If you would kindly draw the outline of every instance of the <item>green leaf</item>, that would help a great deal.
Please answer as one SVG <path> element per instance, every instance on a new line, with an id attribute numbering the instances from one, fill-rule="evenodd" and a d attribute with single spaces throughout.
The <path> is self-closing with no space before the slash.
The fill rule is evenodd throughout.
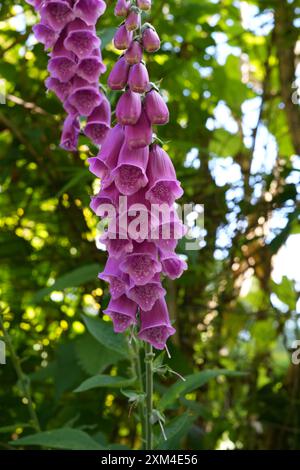
<path id="1" fill-rule="evenodd" d="M 79 364 L 89 377 L 101 373 L 110 365 L 115 364 L 123 358 L 120 354 L 112 350 L 107 349 L 104 345 L 100 344 L 89 332 L 84 333 L 86 334 L 80 336 L 75 342 L 75 354 L 78 360 Z"/>
<path id="2" fill-rule="evenodd" d="M 215 370 L 207 370 L 190 375 L 185 377 L 186 381 L 179 381 L 172 385 L 168 390 L 162 397 L 159 403 L 159 408 L 163 410 L 169 407 L 180 397 L 197 389 L 206 384 L 208 381 L 221 375 L 236 377 L 240 377 L 245 374 L 241 372 L 219 369 Z"/>
<path id="3" fill-rule="evenodd" d="M 98 318 L 83 317 L 84 322 L 88 330 L 91 334 L 99 343 L 103 345 L 110 350 L 114 351 L 119 354 L 123 357 L 128 358 L 129 356 L 129 350 L 124 335 L 119 335 L 113 332 L 112 324 Z"/>
<path id="4" fill-rule="evenodd" d="M 80 430 L 69 428 L 63 428 L 54 430 L 47 431 L 23 437 L 15 441 L 11 441 L 10 444 L 16 446 L 41 446 L 55 449 L 74 450 L 103 450 L 104 448 L 90 437 L 88 434 Z"/>
<path id="5" fill-rule="evenodd" d="M 33 297 L 31 301 L 35 303 L 39 303 L 47 295 L 56 290 L 62 290 L 69 287 L 76 287 L 85 283 L 91 281 L 95 279 L 99 270 L 99 264 L 89 264 L 76 269 L 69 272 L 63 275 L 54 282 L 54 284 L 49 287 L 44 288 L 37 292 Z"/>
<path id="6" fill-rule="evenodd" d="M 128 379 L 123 377 L 115 376 L 101 375 L 97 375 L 86 380 L 77 388 L 73 391 L 77 393 L 82 392 L 96 388 L 118 388 L 125 387 L 131 385 L 135 382 L 136 378 Z"/>

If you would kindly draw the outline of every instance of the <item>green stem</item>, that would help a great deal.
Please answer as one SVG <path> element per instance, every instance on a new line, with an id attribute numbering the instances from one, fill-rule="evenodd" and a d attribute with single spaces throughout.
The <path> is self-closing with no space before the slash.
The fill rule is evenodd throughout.
<path id="1" fill-rule="evenodd" d="M 144 389 L 143 374 L 141 365 L 140 354 L 140 350 L 137 338 L 133 338 L 133 346 L 131 346 L 131 348 L 133 353 L 133 357 L 134 365 L 133 363 L 134 371 L 134 372 L 138 379 L 139 387 L 139 392 L 144 393 Z M 145 420 L 145 408 L 144 401 L 141 401 L 138 406 L 139 410 L 140 419 L 142 430 L 142 438 L 143 448 L 144 448 L 146 440 L 145 429 L 146 429 Z"/>
<path id="2" fill-rule="evenodd" d="M 28 377 L 23 371 L 20 360 L 15 350 L 9 334 L 4 325 L 2 318 L 2 311 L 0 314 L 0 327 L 3 332 L 5 342 L 10 352 L 10 357 L 21 386 L 23 394 L 27 401 L 28 409 L 33 426 L 38 433 L 41 430 L 38 418 L 35 410 L 31 392 L 30 382 Z"/>
<path id="3" fill-rule="evenodd" d="M 146 450 L 153 450 L 153 442 L 152 425 L 151 421 L 153 408 L 153 355 L 154 357 L 152 346 L 146 342 L 145 347 L 145 357 L 146 379 Z"/>

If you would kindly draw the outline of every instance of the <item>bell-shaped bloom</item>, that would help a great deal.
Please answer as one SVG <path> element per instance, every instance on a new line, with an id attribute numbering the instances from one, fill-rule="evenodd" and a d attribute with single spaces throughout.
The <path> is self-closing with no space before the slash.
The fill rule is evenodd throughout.
<path id="1" fill-rule="evenodd" d="M 108 258 L 107 262 L 103 271 L 103 272 L 99 273 L 98 278 L 110 284 L 109 290 L 112 298 L 116 299 L 127 293 L 126 292 L 128 287 L 128 276 L 121 272 L 119 265 L 119 261 L 114 258 Z"/>
<path id="2" fill-rule="evenodd" d="M 93 50 L 100 47 L 100 40 L 95 33 L 89 30 L 74 30 L 69 33 L 64 42 L 64 46 L 65 46 L 67 50 L 72 51 L 77 57 L 82 58 L 89 56 Z"/>
<path id="3" fill-rule="evenodd" d="M 127 296 L 132 300 L 137 303 L 141 310 L 147 311 L 151 310 L 158 299 L 166 295 L 166 290 L 162 287 L 159 274 L 156 274 L 150 282 L 145 285 L 136 285 L 131 279 L 127 292 Z"/>
<path id="4" fill-rule="evenodd" d="M 63 1 L 49 1 L 44 3 L 41 9 L 41 15 L 42 23 L 50 26 L 54 31 L 59 32 L 71 21 L 75 18 L 74 12 L 67 2 Z"/>
<path id="5" fill-rule="evenodd" d="M 71 58 L 65 57 L 54 57 L 49 60 L 48 66 L 48 70 L 53 78 L 56 78 L 62 82 L 66 82 L 70 80 L 75 74 L 77 69 L 77 64 Z"/>
<path id="6" fill-rule="evenodd" d="M 165 210 L 161 212 L 162 218 L 158 227 L 153 230 L 151 234 L 151 239 L 161 251 L 169 252 L 174 251 L 177 245 L 179 239 L 183 238 L 187 231 L 186 227 L 180 220 L 175 210 L 172 208 L 166 211 Z"/>
<path id="7" fill-rule="evenodd" d="M 118 191 L 113 182 L 109 187 L 105 188 L 101 188 L 100 192 L 95 196 L 91 197 L 90 207 L 95 214 L 101 217 L 108 217 L 108 205 L 116 205 L 118 200 L 119 195 Z"/>
<path id="8" fill-rule="evenodd" d="M 148 117 L 152 125 L 163 125 L 169 122 L 169 111 L 167 106 L 165 102 L 162 97 L 156 90 L 152 89 L 148 94 L 147 92 L 144 102 L 144 108 Z"/>
<path id="9" fill-rule="evenodd" d="M 149 75 L 146 66 L 141 62 L 132 66 L 129 73 L 128 84 L 131 90 L 138 93 L 144 93 L 148 90 L 150 85 L 149 80 Z"/>
<path id="10" fill-rule="evenodd" d="M 150 311 L 145 311 L 141 310 L 140 314 L 141 320 L 141 326 L 140 331 L 138 335 L 140 339 L 149 343 L 157 349 L 162 350 L 165 348 L 166 344 L 168 338 L 176 332 L 176 331 L 172 326 L 170 322 L 167 306 L 164 298 L 159 298 L 153 307 Z"/>
<path id="11" fill-rule="evenodd" d="M 116 49 L 122 50 L 127 49 L 132 41 L 133 37 L 133 33 L 132 32 L 127 30 L 125 26 L 125 24 L 119 26 L 114 36 L 114 45 Z"/>
<path id="12" fill-rule="evenodd" d="M 144 49 L 148 52 L 151 53 L 158 51 L 160 48 L 160 39 L 155 29 L 151 26 L 144 29 L 142 36 L 142 41 Z"/>
<path id="13" fill-rule="evenodd" d="M 117 2 L 114 11 L 115 16 L 124 17 L 126 17 L 128 13 L 130 6 L 130 1 L 128 0 L 117 0 Z"/>
<path id="14" fill-rule="evenodd" d="M 89 116 L 96 107 L 100 105 L 103 99 L 103 95 L 100 94 L 98 90 L 93 87 L 87 87 L 83 88 L 80 88 L 71 94 L 69 98 L 70 104 L 75 107 L 79 114 L 83 116 Z"/>
<path id="15" fill-rule="evenodd" d="M 124 272 L 128 274 L 132 280 L 136 285 L 145 285 L 150 282 L 153 278 L 155 274 L 161 272 L 162 267 L 160 262 L 158 260 L 158 252 L 156 246 L 152 243 L 146 241 L 142 243 L 134 243 L 133 248 L 133 252 L 127 255 L 123 260 L 120 265 L 120 269 Z"/>
<path id="16" fill-rule="evenodd" d="M 106 71 L 106 67 L 100 58 L 95 56 L 91 56 L 83 59 L 79 62 L 77 70 L 77 75 L 90 83 L 94 83 L 98 81 L 100 74 L 102 74 Z"/>
<path id="17" fill-rule="evenodd" d="M 86 24 L 91 25 L 95 25 L 99 17 L 105 13 L 106 7 L 106 3 L 102 0 L 76 0 L 74 7 L 74 11 L 75 15 L 81 18 Z"/>
<path id="18" fill-rule="evenodd" d="M 139 8 L 144 11 L 147 11 L 151 9 L 151 0 L 137 0 L 137 4 L 138 8 Z"/>
<path id="19" fill-rule="evenodd" d="M 63 101 L 67 99 L 72 90 L 72 83 L 70 82 L 60 82 L 59 80 L 52 77 L 48 77 L 45 82 L 46 88 L 54 92 L 61 101 Z"/>
<path id="20" fill-rule="evenodd" d="M 120 150 L 124 142 L 124 133 L 121 126 L 118 123 L 114 128 L 110 129 L 103 144 L 99 153 L 96 157 L 89 158 L 88 161 L 90 165 L 90 171 L 98 177 L 101 178 L 101 183 L 104 188 L 108 187 L 113 181 L 112 170 L 117 166 Z"/>
<path id="21" fill-rule="evenodd" d="M 144 111 L 142 110 L 141 114 L 139 119 L 135 125 L 129 125 L 125 126 L 125 139 L 129 149 L 132 150 L 136 149 L 143 148 L 150 145 L 152 141 L 152 127 Z"/>
<path id="22" fill-rule="evenodd" d="M 136 323 L 137 305 L 133 301 L 129 299 L 124 295 L 116 299 L 111 299 L 107 309 L 103 311 L 107 315 L 113 320 L 114 330 L 116 333 L 120 333 L 124 332 L 127 328 Z"/>
<path id="23" fill-rule="evenodd" d="M 49 49 L 53 47 L 58 38 L 58 33 L 57 33 L 52 29 L 46 25 L 41 23 L 40 24 L 34 25 L 33 28 L 34 33 L 37 40 L 42 43 L 45 47 L 45 49 Z"/>
<path id="24" fill-rule="evenodd" d="M 151 234 L 159 225 L 159 219 L 151 209 L 151 204 L 145 200 L 145 192 L 143 188 L 126 198 L 126 203 L 120 199 L 119 200 L 118 214 L 119 220 L 125 220 L 127 229 L 128 236 L 133 240 L 140 243 L 151 238 Z"/>
<path id="25" fill-rule="evenodd" d="M 135 7 L 132 7 L 125 21 L 125 25 L 127 30 L 130 31 L 134 31 L 139 28 L 140 28 L 141 24 L 141 16 L 139 12 L 139 9 Z"/>
<path id="26" fill-rule="evenodd" d="M 119 260 L 129 253 L 133 252 L 133 242 L 128 237 L 127 233 L 119 228 L 110 223 L 107 231 L 101 236 L 100 240 L 106 247 L 108 251 L 110 257 L 115 258 Z"/>
<path id="27" fill-rule="evenodd" d="M 86 126 L 84 130 L 85 135 L 89 137 L 94 143 L 98 145 L 102 144 L 106 137 L 108 131 L 110 127 L 111 114 L 111 110 L 110 105 L 107 98 L 103 97 L 103 100 L 100 106 L 96 107 L 93 111 L 88 117 Z"/>
<path id="28" fill-rule="evenodd" d="M 179 278 L 188 267 L 186 262 L 179 257 L 176 253 L 172 252 L 161 252 L 161 256 L 160 259 L 162 266 L 162 270 L 163 274 L 173 280 Z"/>
<path id="29" fill-rule="evenodd" d="M 149 188 L 146 194 L 146 198 L 153 204 L 161 204 L 165 203 L 171 206 L 175 200 L 179 198 L 183 195 L 183 191 L 178 180 L 176 178 L 176 172 L 171 160 L 167 153 L 158 145 L 154 144 L 151 148 L 149 162 L 147 170 L 147 174 L 149 182 Z"/>
<path id="30" fill-rule="evenodd" d="M 143 53 L 143 49 L 139 41 L 137 40 L 133 40 L 124 55 L 126 62 L 130 65 L 132 65 L 140 63 L 142 59 Z"/>
<path id="31" fill-rule="evenodd" d="M 68 151 L 76 151 L 77 149 L 78 139 L 80 131 L 80 126 L 78 117 L 76 116 L 69 115 L 66 119 L 64 123 L 62 135 L 60 145 L 63 148 Z"/>
<path id="32" fill-rule="evenodd" d="M 129 71 L 130 66 L 129 65 L 126 61 L 123 55 L 116 63 L 113 67 L 108 78 L 108 86 L 113 90 L 122 90 L 125 86 L 127 84 Z"/>
<path id="33" fill-rule="evenodd" d="M 146 172 L 149 156 L 149 148 L 145 147 L 141 149 L 130 150 L 126 143 L 124 143 L 120 152 L 118 161 L 118 165 L 113 172 L 113 176 L 115 181 L 116 186 L 121 193 L 127 196 L 131 195 L 138 191 L 141 188 L 146 186 L 148 182 Z"/>
<path id="34" fill-rule="evenodd" d="M 136 124 L 140 117 L 142 109 L 142 107 L 140 95 L 129 90 L 123 93 L 118 102 L 116 109 L 116 115 L 118 122 L 122 125 L 132 125 Z"/>
<path id="35" fill-rule="evenodd" d="M 80 31 L 78 30 L 84 31 L 88 31 L 86 30 L 93 32 L 94 34 L 96 33 L 95 29 L 95 25 L 88 25 L 86 22 L 79 18 L 75 18 L 74 20 L 69 23 L 64 31 L 63 30 L 64 34 L 63 41 L 64 41 L 69 33 L 73 31 Z"/>

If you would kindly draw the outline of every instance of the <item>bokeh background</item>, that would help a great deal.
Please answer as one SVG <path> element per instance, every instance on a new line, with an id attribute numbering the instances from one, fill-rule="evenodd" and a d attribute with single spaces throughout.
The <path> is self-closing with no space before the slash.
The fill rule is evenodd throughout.
<path id="1" fill-rule="evenodd" d="M 180 280 L 168 284 L 168 302 L 172 317 L 176 321 L 177 333 L 170 347 L 173 358 L 167 363 L 181 374 L 190 376 L 189 388 L 174 389 L 174 377 L 156 378 L 156 401 L 159 394 L 165 395 L 164 410 L 169 441 L 157 446 L 184 449 L 300 449 L 300 367 L 291 361 L 295 339 L 300 341 L 299 298 L 300 272 L 299 194 L 300 140 L 299 86 L 300 82 L 300 4 L 298 0 L 170 0 L 155 1 L 150 20 L 160 33 L 163 43 L 161 51 L 146 58 L 153 81 L 159 81 L 170 108 L 171 122 L 159 132 L 174 162 L 185 191 L 182 203 L 204 204 L 205 221 L 200 251 L 187 252 L 183 243 L 178 250 L 188 258 L 189 269 Z M 89 208 L 90 197 L 100 185 L 88 171 L 87 158 L 96 151 L 82 136 L 78 153 L 69 154 L 58 147 L 64 114 L 56 97 L 45 92 L 44 81 L 47 76 L 47 57 L 41 45 L 36 43 L 30 29 L 37 20 L 32 8 L 23 1 L 0 0 L 0 74 L 2 91 L 6 87 L 6 103 L 0 106 L 0 298 L 2 326 L 6 332 L 5 342 L 11 341 L 16 356 L 7 351 L 7 365 L 0 365 L 0 449 L 15 448 L 11 443 L 38 430 L 63 430 L 45 447 L 90 448 L 94 445 L 139 448 L 141 429 L 135 418 L 135 410 L 128 416 L 128 398 L 119 391 L 126 386 L 110 380 L 106 385 L 77 394 L 73 392 L 85 379 L 100 373 L 107 376 L 130 376 L 121 338 L 107 345 L 106 327 L 110 324 L 99 320 L 108 301 L 107 286 L 96 278 L 105 262 L 106 254 L 96 247 L 97 220 Z M 109 8 L 99 23 L 104 58 L 109 71 L 117 57 L 110 40 L 119 21 L 113 15 L 113 1 L 108 1 Z M 236 376 L 208 372 L 219 369 L 244 373 Z M 116 102 L 118 93 L 108 93 L 112 103 Z"/>

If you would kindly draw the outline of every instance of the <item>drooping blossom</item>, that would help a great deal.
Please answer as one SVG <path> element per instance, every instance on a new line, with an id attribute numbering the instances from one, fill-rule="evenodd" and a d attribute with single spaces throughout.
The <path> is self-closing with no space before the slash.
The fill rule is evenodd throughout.
<path id="1" fill-rule="evenodd" d="M 115 15 L 123 19 L 116 31 L 114 41 L 115 48 L 123 51 L 110 72 L 107 85 L 116 92 L 121 92 L 118 97 L 115 116 L 117 123 L 108 133 L 97 156 L 89 159 L 90 169 L 101 181 L 101 191 L 92 198 L 90 206 L 96 214 L 107 218 L 108 226 L 101 238 L 108 251 L 108 262 L 99 277 L 108 282 L 112 300 L 104 312 L 111 317 L 116 332 L 122 332 L 134 325 L 139 325 L 139 338 L 151 344 L 158 349 L 163 349 L 169 336 L 174 334 L 175 330 L 171 324 L 165 299 L 166 291 L 162 284 L 163 275 L 175 281 L 187 267 L 186 262 L 174 252 L 179 240 L 183 237 L 186 230 L 175 211 L 174 202 L 184 194 L 177 177 L 174 166 L 170 157 L 161 145 L 157 143 L 154 126 L 166 125 L 169 120 L 168 107 L 158 88 L 150 82 L 149 74 L 143 55 L 144 51 L 152 53 L 160 48 L 160 39 L 154 27 L 148 23 L 141 25 L 142 11 L 148 11 L 151 7 L 151 0 L 117 0 L 115 8 Z M 110 200 L 113 207 L 113 213 L 110 217 L 105 209 Z"/>
<path id="2" fill-rule="evenodd" d="M 80 132 L 80 123 L 82 117 L 86 117 L 83 131 L 95 145 L 99 145 L 103 142 L 110 127 L 110 105 L 99 88 L 99 77 L 107 70 L 103 63 L 100 48 L 101 41 L 96 32 L 96 25 L 99 18 L 106 11 L 106 2 L 101 0 L 25 0 L 39 12 L 41 22 L 32 28 L 37 40 L 43 44 L 46 50 L 50 50 L 49 55 L 48 71 L 50 75 L 45 83 L 47 88 L 55 93 L 59 99 L 63 102 L 63 106 L 68 115 L 63 126 L 61 146 L 68 151 L 76 151 Z"/>

